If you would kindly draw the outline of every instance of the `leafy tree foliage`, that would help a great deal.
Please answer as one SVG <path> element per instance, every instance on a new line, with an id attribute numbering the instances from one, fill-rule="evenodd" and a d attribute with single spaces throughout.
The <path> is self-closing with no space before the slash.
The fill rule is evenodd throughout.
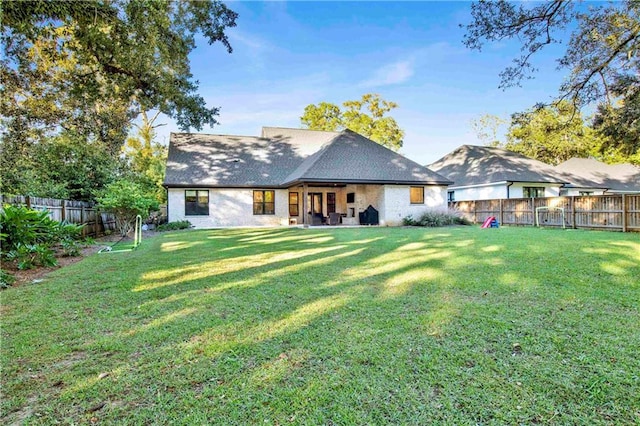
<path id="1" fill-rule="evenodd" d="M 522 44 L 522 55 L 514 60 L 514 65 L 503 70 L 501 87 L 517 86 L 535 70 L 532 61 L 533 56 L 547 45 L 563 43 L 555 34 L 573 24 L 578 27 L 571 35 L 565 54 L 559 61 L 560 66 L 571 70 L 570 76 L 560 89 L 564 98 L 586 102 L 601 99 L 607 95 L 609 85 L 617 78 L 623 75 L 633 75 L 639 68 L 638 52 L 640 48 L 640 1 L 628 0 L 600 5 L 589 5 L 588 9 L 578 7 L 579 2 L 560 0 L 538 3 L 481 0 L 472 4 L 472 22 L 466 27 L 467 31 L 464 42 L 469 48 L 480 49 L 487 42 L 518 38 Z"/>
<path id="2" fill-rule="evenodd" d="M 463 41 L 468 47 L 480 50 L 485 43 L 515 38 L 520 41 L 522 54 L 501 73 L 501 87 L 519 86 L 523 79 L 530 78 L 536 69 L 533 65 L 533 56 L 547 46 L 564 42 L 557 34 L 571 27 L 575 28 L 568 39 L 566 52 L 558 61 L 559 67 L 569 69 L 569 75 L 560 88 L 560 100 L 568 100 L 578 107 L 597 100 L 601 104 L 595 123 L 602 135 L 609 139 L 600 148 L 620 160 L 637 161 L 638 151 L 638 116 L 637 99 L 640 83 L 640 1 L 632 0 L 586 5 L 576 1 L 556 0 L 545 2 L 510 2 L 506 0 L 480 0 L 472 4 L 472 22 L 466 26 L 467 32 Z"/>
<path id="3" fill-rule="evenodd" d="M 68 89 L 76 96 L 82 95 L 94 101 L 108 96 L 112 100 L 120 101 L 129 107 L 138 106 L 147 110 L 156 107 L 169 116 L 176 118 L 181 128 L 201 128 L 203 124 L 216 124 L 217 108 L 206 108 L 204 99 L 196 93 L 197 83 L 192 80 L 188 55 L 195 47 L 195 35 L 201 32 L 210 44 L 220 40 L 231 53 L 231 47 L 224 30 L 235 25 L 237 14 L 218 1 L 176 2 L 165 0 L 146 2 L 126 0 L 96 0 L 83 2 L 34 0 L 23 2 L 3 2 L 2 38 L 7 59 L 3 63 L 4 71 L 18 78 L 35 64 L 31 56 L 35 44 L 42 41 L 47 47 L 39 52 L 43 61 L 67 67 L 66 77 L 70 77 Z M 103 88 L 117 88 L 113 93 L 104 93 Z M 73 64 L 61 64 L 60 60 L 72 60 Z"/>
<path id="4" fill-rule="evenodd" d="M 344 129 L 342 110 L 337 105 L 325 102 L 322 102 L 317 105 L 312 104 L 305 107 L 303 116 L 301 117 L 301 121 L 304 127 L 312 130 L 329 131 L 335 131 Z"/>
<path id="5" fill-rule="evenodd" d="M 166 191 L 162 185 L 164 178 L 167 154 L 167 147 L 154 141 L 156 134 L 156 128 L 164 124 L 154 124 L 161 111 L 157 111 L 151 118 L 145 110 L 141 112 L 142 121 L 140 125 L 135 125 L 138 129 L 137 135 L 128 138 L 123 148 L 123 153 L 127 161 L 133 175 L 137 178 L 138 182 L 148 189 L 149 192 L 154 194 L 158 202 L 166 202 Z"/>
<path id="6" fill-rule="evenodd" d="M 555 165 L 574 157 L 584 158 L 596 154 L 602 142 L 595 131 L 586 124 L 579 111 L 569 101 L 562 101 L 555 105 L 533 109 L 524 113 L 514 114 L 507 135 L 507 142 L 499 145 L 507 149 L 541 161 L 550 164 Z"/>
<path id="7" fill-rule="evenodd" d="M 126 236 L 132 229 L 136 216 L 140 215 L 144 218 L 148 216 L 150 211 L 157 209 L 158 205 L 157 201 L 147 193 L 141 185 L 135 182 L 125 179 L 120 179 L 110 184 L 100 192 L 96 198 L 101 209 L 114 213 L 116 220 L 116 225 L 122 236 Z"/>
<path id="8" fill-rule="evenodd" d="M 197 94 L 198 86 L 191 73 L 188 55 L 195 47 L 195 36 L 201 33 L 209 43 L 220 42 L 232 52 L 224 29 L 235 26 L 237 14 L 218 1 L 177 2 L 166 0 L 148 2 L 128 0 L 52 1 L 44 0 L 2 2 L 1 36 L 3 53 L 0 63 L 0 100 L 3 164 L 28 163 L 26 168 L 14 167 L 11 173 L 3 173 L 0 188 L 4 192 L 24 192 L 16 182 L 38 183 L 37 179 L 29 175 L 38 161 L 34 156 L 53 143 L 60 134 L 73 135 L 73 139 L 83 138 L 87 144 L 99 144 L 103 155 L 116 162 L 133 120 L 142 111 L 154 109 L 176 119 L 182 130 L 216 124 L 217 108 L 208 108 L 203 98 Z"/>
<path id="9" fill-rule="evenodd" d="M 499 146 L 500 144 L 498 134 L 502 126 L 506 125 L 506 120 L 498 116 L 490 114 L 484 114 L 471 122 L 471 126 L 479 139 L 485 143 L 485 145 L 494 146 Z"/>
<path id="10" fill-rule="evenodd" d="M 0 160 L 1 169 L 2 189 L 17 194 L 79 200 L 92 200 L 95 191 L 111 181 L 121 170 L 121 162 L 105 154 L 106 149 L 105 144 L 98 140 L 89 140 L 73 131 L 65 131 L 58 135 L 46 138 L 35 144 L 16 144 L 16 139 L 5 139 L 2 144 L 3 154 Z"/>
<path id="11" fill-rule="evenodd" d="M 403 142 L 404 132 L 398 125 L 394 118 L 384 115 L 399 105 L 395 103 L 384 100 L 377 94 L 364 94 L 360 100 L 349 101 L 343 102 L 344 110 L 334 104 L 322 102 L 317 105 L 310 104 L 306 107 L 300 121 L 304 127 L 314 130 L 333 131 L 338 131 L 348 128 L 381 144 L 391 149 L 396 150 L 401 149 Z"/>
<path id="12" fill-rule="evenodd" d="M 598 108 L 593 125 L 603 138 L 603 142 L 600 151 L 607 162 L 629 162 L 640 166 L 640 85 L 636 77 L 636 82 L 632 84 L 625 82 L 613 86 L 612 90 L 620 99 L 615 105 L 609 104 L 601 104 Z"/>

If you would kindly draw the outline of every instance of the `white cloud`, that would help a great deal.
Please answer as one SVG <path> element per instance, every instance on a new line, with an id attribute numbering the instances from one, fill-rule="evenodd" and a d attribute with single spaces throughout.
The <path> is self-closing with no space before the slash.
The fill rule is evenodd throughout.
<path id="1" fill-rule="evenodd" d="M 391 85 L 403 83 L 409 80 L 414 74 L 414 60 L 405 60 L 385 65 L 375 71 L 371 78 L 367 79 L 359 84 L 360 87 L 375 87 Z"/>

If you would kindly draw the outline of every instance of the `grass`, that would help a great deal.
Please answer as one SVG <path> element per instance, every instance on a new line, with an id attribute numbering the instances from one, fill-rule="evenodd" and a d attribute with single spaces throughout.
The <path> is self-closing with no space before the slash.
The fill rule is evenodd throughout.
<path id="1" fill-rule="evenodd" d="M 640 424 L 640 236 L 636 234 L 508 228 L 482 230 L 475 226 L 440 229 L 402 228 L 333 229 L 241 229 L 173 232 L 146 239 L 136 251 L 93 256 L 52 274 L 43 282 L 1 291 L 2 302 L 2 423 L 241 424 Z"/>

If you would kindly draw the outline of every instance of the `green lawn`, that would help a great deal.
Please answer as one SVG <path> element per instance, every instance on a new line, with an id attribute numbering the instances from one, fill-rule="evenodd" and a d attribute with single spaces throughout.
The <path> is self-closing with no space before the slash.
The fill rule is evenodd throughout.
<path id="1" fill-rule="evenodd" d="M 640 424 L 640 234 L 521 228 L 480 229 L 476 226 L 436 229 L 402 228 L 330 229 L 247 229 L 174 232 L 143 241 L 137 251 L 96 255 L 51 274 L 45 281 L 2 291 L 2 423 L 239 424 L 603 424 Z"/>

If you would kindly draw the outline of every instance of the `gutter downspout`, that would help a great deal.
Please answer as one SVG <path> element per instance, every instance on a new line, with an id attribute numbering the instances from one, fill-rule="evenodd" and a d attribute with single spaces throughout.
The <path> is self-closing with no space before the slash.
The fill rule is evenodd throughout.
<path id="1" fill-rule="evenodd" d="M 166 215 L 167 223 L 169 220 L 169 209 L 168 194 L 169 196 L 168 190 L 168 186 L 163 184 L 162 186 L 164 187 L 167 201 L 166 204 Z"/>
<path id="2" fill-rule="evenodd" d="M 507 197 L 505 198 L 509 199 L 510 197 L 510 187 L 515 183 L 513 182 L 508 182 L 507 185 L 506 190 L 507 188 Z"/>

